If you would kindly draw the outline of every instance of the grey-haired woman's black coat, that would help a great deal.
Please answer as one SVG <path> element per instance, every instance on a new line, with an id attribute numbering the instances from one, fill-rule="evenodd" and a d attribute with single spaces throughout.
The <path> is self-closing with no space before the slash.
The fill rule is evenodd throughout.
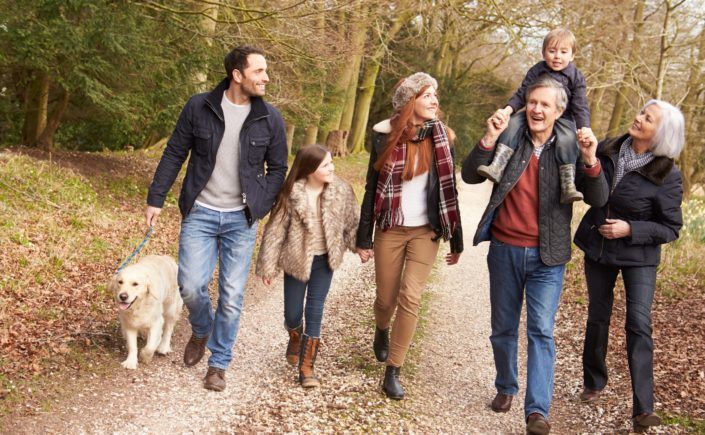
<path id="1" fill-rule="evenodd" d="M 617 185 L 613 186 L 613 181 L 620 147 L 628 135 L 617 138 L 604 140 L 598 146 L 597 156 L 602 166 L 601 176 L 605 178 L 610 187 L 610 193 L 608 203 L 601 207 L 591 207 L 582 220 L 574 237 L 575 244 L 583 250 L 588 258 L 602 264 L 616 266 L 648 266 L 660 264 L 660 245 L 677 239 L 682 225 L 682 216 L 681 205 L 683 193 L 682 178 L 672 159 L 665 157 L 657 157 L 639 170 L 626 173 Z M 631 228 L 631 236 L 617 239 L 606 239 L 597 231 L 607 218 L 627 221 Z M 575 184 L 581 183 L 581 170 Z"/>

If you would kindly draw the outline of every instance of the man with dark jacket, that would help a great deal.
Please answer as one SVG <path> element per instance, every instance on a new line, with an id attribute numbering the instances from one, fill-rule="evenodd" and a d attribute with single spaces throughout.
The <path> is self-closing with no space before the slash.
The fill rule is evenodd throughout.
<path id="1" fill-rule="evenodd" d="M 196 365 L 204 355 L 206 344 L 211 353 L 204 383 L 206 389 L 221 391 L 225 388 L 225 372 L 232 358 L 232 350 L 237 334 L 245 287 L 257 231 L 257 222 L 269 212 L 282 185 L 287 169 L 287 149 L 284 123 L 279 111 L 262 99 L 268 82 L 267 65 L 262 49 L 243 45 L 230 52 L 224 60 L 227 76 L 212 92 L 194 95 L 186 104 L 163 154 L 149 189 L 145 213 L 147 226 L 156 222 L 166 197 L 185 160 L 189 158 L 179 200 L 179 207 L 183 219 L 180 233 L 178 280 L 181 295 L 189 311 L 192 334 L 184 352 L 184 364 L 188 367 Z M 214 313 L 207 289 L 219 259 L 219 294 L 217 308 Z"/>
<path id="2" fill-rule="evenodd" d="M 494 412 L 507 412 L 518 390 L 517 371 L 517 351 L 518 329 L 523 299 L 526 294 L 528 347 L 527 366 L 527 384 L 524 409 L 528 433 L 544 434 L 550 431 L 548 416 L 553 390 L 555 347 L 553 339 L 554 320 L 562 289 L 565 266 L 571 255 L 570 225 L 573 205 L 560 203 L 561 186 L 556 155 L 554 123 L 566 108 L 567 97 L 562 85 L 549 76 L 543 76 L 527 89 L 526 100 L 527 127 L 518 148 L 509 161 L 502 177 L 494 187 L 489 203 L 479 224 L 473 244 L 490 240 L 488 263 L 490 278 L 491 324 L 492 333 L 490 339 L 493 349 L 496 371 L 495 386 L 498 392 L 491 405 Z M 483 182 L 484 178 L 477 174 L 477 167 L 491 162 L 498 136 L 508 125 L 507 119 L 496 114 L 487 121 L 487 132 L 463 163 L 462 179 L 471 184 Z M 583 186 L 585 201 L 591 205 L 602 205 L 607 200 L 608 188 L 599 178 L 588 178 Z M 583 159 L 595 157 L 595 146 L 581 147 Z"/>

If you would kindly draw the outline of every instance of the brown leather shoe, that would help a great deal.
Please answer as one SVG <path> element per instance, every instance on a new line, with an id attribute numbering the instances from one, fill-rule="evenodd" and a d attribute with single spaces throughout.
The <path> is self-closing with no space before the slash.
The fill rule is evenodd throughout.
<path id="1" fill-rule="evenodd" d="M 507 395 L 502 393 L 497 393 L 497 394 L 491 403 L 491 409 L 495 412 L 499 413 L 503 413 L 508 412 L 511 408 L 512 401 L 514 396 Z"/>
<path id="2" fill-rule="evenodd" d="M 208 336 L 202 337 L 196 337 L 192 335 L 186 345 L 184 352 L 184 356 L 183 360 L 186 367 L 191 367 L 197 364 L 202 358 L 205 352 L 205 348 L 209 337 Z"/>
<path id="3" fill-rule="evenodd" d="M 216 391 L 222 391 L 226 388 L 225 375 L 225 370 L 209 366 L 204 380 L 204 388 L 209 390 Z"/>
<path id="4" fill-rule="evenodd" d="M 653 413 L 645 413 L 638 415 L 633 418 L 633 431 L 637 433 L 641 433 L 646 431 L 649 427 L 662 425 L 661 418 L 657 415 Z"/>
<path id="5" fill-rule="evenodd" d="M 545 417 L 539 413 L 532 413 L 527 417 L 526 433 L 530 435 L 545 435 L 549 434 L 550 430 L 550 425 Z"/>
<path id="6" fill-rule="evenodd" d="M 591 403 L 595 402 L 600 398 L 602 391 L 603 390 L 596 390 L 590 389 L 586 387 L 582 392 L 579 397 L 581 402 L 586 403 Z"/>

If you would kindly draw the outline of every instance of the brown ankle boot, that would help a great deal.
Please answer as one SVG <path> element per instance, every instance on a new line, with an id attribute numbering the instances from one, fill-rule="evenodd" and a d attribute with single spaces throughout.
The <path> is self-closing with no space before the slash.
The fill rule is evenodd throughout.
<path id="1" fill-rule="evenodd" d="M 318 387 L 320 384 L 319 380 L 315 377 L 314 370 L 314 365 L 320 342 L 319 338 L 310 337 L 304 334 L 302 335 L 301 348 L 299 359 L 299 380 L 302 387 L 307 388 Z"/>
<path id="2" fill-rule="evenodd" d="M 197 364 L 201 360 L 204 355 L 209 336 L 201 337 L 197 337 L 192 334 L 189 340 L 186 345 L 184 352 L 183 360 L 186 367 L 191 367 Z"/>
<path id="3" fill-rule="evenodd" d="M 301 337 L 303 330 L 303 326 L 298 327 L 293 329 L 287 328 L 289 335 L 289 340 L 286 352 L 286 359 L 288 363 L 293 366 L 298 365 L 299 360 L 299 356 L 301 344 Z"/>

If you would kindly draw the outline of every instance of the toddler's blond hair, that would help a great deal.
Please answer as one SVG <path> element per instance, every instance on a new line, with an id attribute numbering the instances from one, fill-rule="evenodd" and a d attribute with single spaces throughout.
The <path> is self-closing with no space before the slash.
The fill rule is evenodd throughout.
<path id="1" fill-rule="evenodd" d="M 562 28 L 558 28 L 550 31 L 544 38 L 542 52 L 546 52 L 547 48 L 552 47 L 562 42 L 567 42 L 571 47 L 573 54 L 576 54 L 577 44 L 576 39 L 574 35 L 570 30 Z"/>

